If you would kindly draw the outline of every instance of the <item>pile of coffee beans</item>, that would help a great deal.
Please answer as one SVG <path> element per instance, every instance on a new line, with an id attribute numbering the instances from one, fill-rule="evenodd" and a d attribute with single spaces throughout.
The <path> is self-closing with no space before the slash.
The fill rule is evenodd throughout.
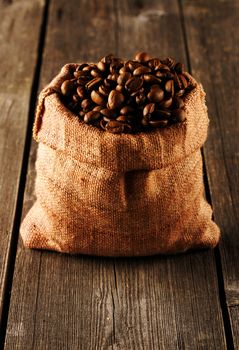
<path id="1" fill-rule="evenodd" d="M 181 123 L 185 121 L 186 117 L 184 109 L 184 96 L 193 89 L 185 72 L 182 64 L 169 57 L 162 59 L 150 57 L 146 52 L 138 52 L 133 60 L 125 60 L 115 57 L 111 54 L 104 57 L 97 63 L 84 63 L 79 65 L 72 73 L 72 78 L 64 81 L 61 86 L 61 94 L 62 102 L 84 122 L 113 133 L 132 133 L 150 130 L 154 128 L 164 128 L 176 123 Z"/>

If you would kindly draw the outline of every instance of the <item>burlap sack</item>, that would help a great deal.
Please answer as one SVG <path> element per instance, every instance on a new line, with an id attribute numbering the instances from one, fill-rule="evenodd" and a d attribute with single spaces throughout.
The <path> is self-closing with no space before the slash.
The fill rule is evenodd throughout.
<path id="1" fill-rule="evenodd" d="M 70 69 L 76 65 L 71 64 L 63 67 L 60 73 L 42 92 L 40 96 L 34 128 L 34 137 L 39 144 L 36 166 L 37 176 L 35 185 L 37 200 L 22 223 L 21 236 L 26 247 L 55 250 L 60 252 L 89 254 L 108 256 L 135 256 L 183 252 L 189 249 L 214 247 L 219 239 L 219 229 L 211 219 L 212 213 L 211 208 L 204 198 L 204 190 L 202 174 L 202 162 L 200 148 L 206 139 L 209 120 L 205 103 L 205 94 L 201 85 L 189 76 L 196 88 L 185 99 L 187 118 L 186 124 L 176 124 L 169 128 L 155 130 L 151 132 L 118 135 L 105 132 L 83 123 L 61 103 L 57 92 L 63 80 L 69 77 Z"/>

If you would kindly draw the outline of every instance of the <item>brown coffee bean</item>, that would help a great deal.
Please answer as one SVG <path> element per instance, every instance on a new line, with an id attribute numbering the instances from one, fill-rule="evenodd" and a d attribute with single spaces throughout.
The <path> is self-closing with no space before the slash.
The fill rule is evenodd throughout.
<path id="1" fill-rule="evenodd" d="M 120 85 L 117 85 L 115 89 L 116 90 L 120 92 L 123 92 L 124 90 L 124 86 Z"/>
<path id="2" fill-rule="evenodd" d="M 111 90 L 110 87 L 103 85 L 99 86 L 99 89 L 98 89 L 101 94 L 105 96 L 108 96 Z"/>
<path id="3" fill-rule="evenodd" d="M 129 118 L 128 117 L 124 115 L 121 115 L 117 117 L 116 120 L 120 122 L 127 123 L 129 122 Z"/>
<path id="4" fill-rule="evenodd" d="M 81 70 L 83 71 L 75 71 L 74 74 L 75 79 L 76 78 L 87 77 L 88 79 L 89 75 L 89 72 L 85 71 Z"/>
<path id="5" fill-rule="evenodd" d="M 178 62 L 175 66 L 174 69 L 178 74 L 182 74 L 184 71 L 184 65 L 183 64 Z"/>
<path id="6" fill-rule="evenodd" d="M 87 111 L 91 108 L 92 104 L 92 101 L 89 99 L 84 99 L 81 103 L 81 107 L 86 111 Z"/>
<path id="7" fill-rule="evenodd" d="M 85 112 L 81 110 L 80 112 L 79 110 L 79 115 L 82 119 L 84 117 L 85 113 Z"/>
<path id="8" fill-rule="evenodd" d="M 103 130 L 107 130 L 106 129 L 107 122 L 102 119 L 100 121 L 100 126 Z"/>
<path id="9" fill-rule="evenodd" d="M 131 73 L 129 72 L 125 72 L 123 73 L 118 76 L 117 83 L 119 85 L 124 85 L 131 76 Z"/>
<path id="10" fill-rule="evenodd" d="M 101 61 L 99 61 L 97 65 L 97 67 L 101 72 L 105 72 L 107 68 L 107 67 L 106 63 L 105 63 Z"/>
<path id="11" fill-rule="evenodd" d="M 175 99 L 174 97 L 173 103 L 175 108 L 178 109 L 182 108 L 184 105 L 184 103 L 182 99 L 183 98 L 177 97 Z"/>
<path id="12" fill-rule="evenodd" d="M 152 58 L 154 59 L 150 59 L 148 62 L 148 66 L 153 70 L 157 70 L 160 66 L 161 64 L 160 59 L 156 58 Z"/>
<path id="13" fill-rule="evenodd" d="M 167 119 L 164 119 L 160 120 L 151 120 L 149 121 L 149 125 L 155 128 L 156 127 L 160 127 L 162 128 L 167 126 L 168 125 L 168 121 Z"/>
<path id="14" fill-rule="evenodd" d="M 111 121 L 109 121 L 106 125 L 106 130 L 112 133 L 118 134 L 123 132 L 124 128 L 123 124 L 120 122 L 113 120 Z"/>
<path id="15" fill-rule="evenodd" d="M 139 91 L 143 84 L 143 79 L 138 77 L 133 77 L 128 80 L 127 81 L 125 85 L 125 88 L 130 92 L 134 92 Z"/>
<path id="16" fill-rule="evenodd" d="M 93 109 L 93 111 L 96 111 L 101 112 L 101 110 L 105 107 L 101 106 L 95 106 Z"/>
<path id="17" fill-rule="evenodd" d="M 86 63 L 82 63 L 84 64 L 79 64 L 81 65 L 77 66 L 76 71 L 79 71 L 83 69 L 83 68 L 88 66 L 88 64 Z"/>
<path id="18" fill-rule="evenodd" d="M 135 102 L 139 105 L 141 105 L 145 103 L 146 99 L 146 97 L 144 93 L 140 93 L 136 95 L 135 98 Z"/>
<path id="19" fill-rule="evenodd" d="M 120 92 L 116 90 L 112 90 L 109 95 L 108 98 L 108 104 L 110 109 L 115 109 L 120 107 L 124 102 L 124 95 Z"/>
<path id="20" fill-rule="evenodd" d="M 151 69 L 149 67 L 143 66 L 139 66 L 138 68 L 134 69 L 133 74 L 135 76 L 137 76 L 149 73 L 151 72 Z"/>
<path id="21" fill-rule="evenodd" d="M 112 119 L 116 118 L 117 114 L 116 115 L 115 111 L 112 110 L 107 108 L 105 108 L 101 110 L 100 113 L 104 116 Z"/>
<path id="22" fill-rule="evenodd" d="M 95 89 L 98 86 L 102 83 L 102 79 L 99 77 L 97 77 L 93 79 L 86 84 L 86 88 L 89 90 Z"/>
<path id="23" fill-rule="evenodd" d="M 169 57 L 166 58 L 162 60 L 161 61 L 162 64 L 166 65 L 170 68 L 172 69 L 173 68 L 175 64 L 175 60 L 173 58 Z"/>
<path id="24" fill-rule="evenodd" d="M 152 89 L 151 87 L 151 89 L 147 96 L 149 101 L 152 102 L 161 102 L 163 100 L 164 96 L 164 91 L 158 87 L 156 90 L 156 88 Z"/>
<path id="25" fill-rule="evenodd" d="M 138 62 L 131 60 L 130 60 L 126 62 L 125 65 L 126 69 L 130 71 L 131 72 L 132 72 L 138 67 L 142 65 Z"/>
<path id="26" fill-rule="evenodd" d="M 155 110 L 153 113 L 153 118 L 160 119 L 158 118 L 163 119 L 168 119 L 170 118 L 172 113 L 170 112 L 172 111 L 166 110 L 161 109 L 159 110 Z"/>
<path id="27" fill-rule="evenodd" d="M 77 93 L 81 99 L 84 99 L 85 94 L 85 90 L 82 86 L 78 86 L 77 89 Z"/>
<path id="28" fill-rule="evenodd" d="M 175 93 L 175 96 L 178 97 L 182 97 L 184 95 L 185 91 L 186 90 L 182 89 L 176 92 L 178 93 Z"/>
<path id="29" fill-rule="evenodd" d="M 171 107 L 173 100 L 171 97 L 168 99 L 160 102 L 160 107 L 163 108 L 167 108 Z"/>
<path id="30" fill-rule="evenodd" d="M 120 109 L 120 114 L 123 115 L 129 115 L 133 113 L 135 112 L 133 111 L 135 111 L 133 107 L 128 105 L 129 106 L 125 106 Z"/>
<path id="31" fill-rule="evenodd" d="M 171 80 L 168 80 L 165 84 L 165 91 L 169 93 L 173 96 L 174 94 L 174 82 L 171 78 Z"/>
<path id="32" fill-rule="evenodd" d="M 85 114 L 84 118 L 84 122 L 89 123 L 93 123 L 100 118 L 100 113 L 98 111 L 94 111 L 92 110 Z"/>
<path id="33" fill-rule="evenodd" d="M 73 93 L 75 89 L 75 85 L 72 81 L 68 80 L 66 80 L 62 83 L 61 88 L 61 93 L 65 96 L 69 96 Z"/>
<path id="34" fill-rule="evenodd" d="M 146 116 L 153 113 L 155 109 L 155 103 L 150 103 L 146 105 L 143 110 L 143 116 Z"/>
<path id="35" fill-rule="evenodd" d="M 101 60 L 103 63 L 110 64 L 114 57 L 114 55 L 113 54 L 109 54 L 109 55 L 103 57 Z"/>
<path id="36" fill-rule="evenodd" d="M 98 92 L 94 90 L 91 93 L 91 98 L 94 103 L 98 105 L 104 106 L 105 104 L 105 100 L 103 95 L 102 95 Z"/>
<path id="37" fill-rule="evenodd" d="M 188 85 L 188 81 L 187 80 L 183 74 L 179 74 L 178 77 L 181 83 L 181 87 L 184 89 L 186 89 Z"/>
<path id="38" fill-rule="evenodd" d="M 177 109 L 172 111 L 173 117 L 177 120 L 175 121 L 182 122 L 186 120 L 186 112 L 182 109 Z"/>
<path id="39" fill-rule="evenodd" d="M 74 94 L 72 97 L 72 101 L 76 103 L 80 103 L 81 100 L 78 94 Z"/>
<path id="40" fill-rule="evenodd" d="M 151 59 L 150 55 L 148 53 L 144 52 L 138 52 L 137 54 L 136 52 L 135 59 L 135 60 L 141 62 L 145 62 Z"/>
<path id="41" fill-rule="evenodd" d="M 161 83 L 161 79 L 150 74 L 147 74 L 143 75 L 143 77 L 144 81 L 148 84 L 157 84 Z"/>
<path id="42" fill-rule="evenodd" d="M 97 68 L 98 69 L 92 69 L 91 72 L 91 76 L 96 77 L 97 77 L 97 78 L 102 76 L 102 72 Z"/>

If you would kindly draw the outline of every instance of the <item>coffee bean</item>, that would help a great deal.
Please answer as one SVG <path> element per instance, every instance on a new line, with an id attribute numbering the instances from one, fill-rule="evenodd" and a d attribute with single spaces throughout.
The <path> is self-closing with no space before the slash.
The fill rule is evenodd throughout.
<path id="1" fill-rule="evenodd" d="M 173 96 L 174 94 L 174 81 L 171 79 L 169 80 L 165 83 L 165 91 L 169 93 Z"/>
<path id="2" fill-rule="evenodd" d="M 103 57 L 101 60 L 103 63 L 110 64 L 114 56 L 113 54 L 109 54 L 109 55 Z"/>
<path id="3" fill-rule="evenodd" d="M 123 132 L 124 128 L 123 124 L 117 121 L 113 120 L 114 121 L 109 121 L 106 125 L 106 130 L 107 130 L 112 133 L 118 134 Z"/>
<path id="4" fill-rule="evenodd" d="M 161 79 L 150 74 L 144 74 L 143 77 L 144 81 L 147 83 L 152 85 L 153 84 L 157 84 L 161 83 Z"/>
<path id="5" fill-rule="evenodd" d="M 120 114 L 123 115 L 129 115 L 133 113 L 135 112 L 133 111 L 135 111 L 133 107 L 128 105 L 129 106 L 125 106 L 120 109 Z"/>
<path id="6" fill-rule="evenodd" d="M 120 85 L 117 85 L 115 89 L 116 90 L 120 92 L 123 92 L 124 90 L 124 86 Z"/>
<path id="7" fill-rule="evenodd" d="M 117 84 L 120 85 L 124 85 L 131 76 L 131 73 L 129 72 L 125 72 L 121 74 L 120 74 L 117 79 Z"/>
<path id="8" fill-rule="evenodd" d="M 167 119 L 164 119 L 160 120 L 151 120 L 149 121 L 149 125 L 155 128 L 156 127 L 162 127 L 162 128 L 167 126 L 168 125 L 168 121 Z"/>
<path id="9" fill-rule="evenodd" d="M 177 109 L 179 109 L 183 107 L 184 105 L 184 103 L 182 99 L 183 98 L 177 97 L 175 98 L 174 99 L 174 107 Z"/>
<path id="10" fill-rule="evenodd" d="M 97 77 L 97 78 L 102 76 L 102 72 L 97 68 L 98 69 L 93 69 L 91 70 L 91 74 L 93 77 Z"/>
<path id="11" fill-rule="evenodd" d="M 186 119 L 186 112 L 182 109 L 176 109 L 175 111 L 174 109 L 172 113 L 173 115 L 176 120 L 176 121 L 181 122 L 185 121 Z"/>
<path id="12" fill-rule="evenodd" d="M 87 77 L 88 79 L 89 75 L 89 72 L 85 71 L 75 71 L 74 74 L 75 79 L 76 78 Z"/>
<path id="13" fill-rule="evenodd" d="M 95 106 L 93 109 L 93 111 L 96 111 L 101 112 L 101 110 L 105 107 L 99 106 Z"/>
<path id="14" fill-rule="evenodd" d="M 144 104 L 146 100 L 146 95 L 145 97 L 144 93 L 140 93 L 138 94 L 137 94 L 135 98 L 135 102 L 139 105 L 143 105 Z"/>
<path id="15" fill-rule="evenodd" d="M 139 66 L 138 68 L 134 69 L 133 74 L 133 75 L 138 76 L 152 72 L 150 71 L 152 70 L 148 67 L 144 66 Z"/>
<path id="16" fill-rule="evenodd" d="M 143 110 L 143 116 L 146 116 L 153 113 L 155 109 L 155 103 L 150 103 L 146 105 Z"/>
<path id="17" fill-rule="evenodd" d="M 106 63 L 105 63 L 101 61 L 99 61 L 97 65 L 97 67 L 100 71 L 105 72 L 107 67 Z"/>
<path id="18" fill-rule="evenodd" d="M 105 105 L 105 100 L 103 95 L 102 95 L 98 92 L 94 90 L 91 93 L 91 98 L 94 103 L 98 105 L 102 105 L 101 106 Z"/>
<path id="19" fill-rule="evenodd" d="M 110 87 L 103 85 L 99 86 L 99 89 L 98 89 L 101 94 L 105 96 L 108 96 L 111 90 Z"/>
<path id="20" fill-rule="evenodd" d="M 141 62 L 145 62 L 151 59 L 150 55 L 148 53 L 144 52 L 138 52 L 137 54 L 136 52 L 135 59 L 135 60 Z"/>
<path id="21" fill-rule="evenodd" d="M 135 61 L 130 60 L 125 63 L 125 67 L 130 71 L 132 72 L 137 68 L 141 66 L 141 65 L 140 63 Z"/>
<path id="22" fill-rule="evenodd" d="M 178 74 L 182 74 L 184 72 L 184 68 L 183 64 L 178 62 L 175 66 L 174 69 Z"/>
<path id="23" fill-rule="evenodd" d="M 163 108 L 167 108 L 171 107 L 173 100 L 171 97 L 168 99 L 160 102 L 160 107 Z"/>
<path id="24" fill-rule="evenodd" d="M 102 79 L 99 77 L 97 77 L 93 79 L 86 84 L 86 88 L 89 90 L 95 89 L 98 86 L 102 83 Z"/>
<path id="25" fill-rule="evenodd" d="M 89 99 L 84 99 L 81 103 L 81 107 L 86 111 L 87 111 L 91 108 L 92 104 L 92 101 Z"/>
<path id="26" fill-rule="evenodd" d="M 81 65 L 77 66 L 76 71 L 79 71 L 83 69 L 83 68 L 88 66 L 88 64 L 86 63 L 82 63 L 84 64 L 79 64 Z"/>
<path id="27" fill-rule="evenodd" d="M 159 89 L 151 89 L 147 96 L 149 101 L 152 102 L 161 102 L 163 100 L 164 96 L 164 91 L 162 89 L 158 88 Z"/>
<path id="28" fill-rule="evenodd" d="M 124 100 L 124 95 L 120 92 L 116 90 L 112 90 L 109 95 L 108 98 L 108 104 L 110 109 L 114 109 L 118 108 L 123 104 Z"/>
<path id="29" fill-rule="evenodd" d="M 61 90 L 62 94 L 66 96 L 70 96 L 74 91 L 75 89 L 75 85 L 72 81 L 68 80 L 66 80 L 62 83 L 61 88 Z"/>
<path id="30" fill-rule="evenodd" d="M 171 117 L 172 113 L 170 110 L 160 109 L 159 110 L 155 110 L 152 115 L 154 117 L 152 118 L 161 119 L 169 119 Z"/>
<path id="31" fill-rule="evenodd" d="M 161 63 L 160 59 L 156 58 L 152 58 L 154 59 L 150 59 L 148 62 L 148 66 L 153 70 L 156 70 L 160 67 Z"/>
<path id="32" fill-rule="evenodd" d="M 106 129 L 107 122 L 103 120 L 105 119 L 101 119 L 100 122 L 100 126 L 103 130 L 107 130 Z"/>
<path id="33" fill-rule="evenodd" d="M 82 86 L 78 86 L 77 89 L 77 93 L 81 99 L 84 99 L 85 94 L 85 90 Z"/>
<path id="34" fill-rule="evenodd" d="M 125 88 L 130 92 L 135 92 L 139 90 L 142 87 L 143 83 L 143 82 L 142 78 L 137 77 L 133 77 L 128 80 L 127 81 L 125 85 Z"/>
<path id="35" fill-rule="evenodd" d="M 100 117 L 100 113 L 97 111 L 93 111 L 93 110 L 85 114 L 84 118 L 84 122 L 88 123 L 92 123 L 99 119 Z"/>
<path id="36" fill-rule="evenodd" d="M 78 103 L 79 103 L 81 99 L 80 98 L 78 94 L 74 94 L 72 97 L 73 102 Z"/>
<path id="37" fill-rule="evenodd" d="M 103 116 L 113 119 L 116 118 L 117 114 L 116 115 L 115 111 L 112 110 L 107 108 L 105 108 L 100 111 Z"/>
<path id="38" fill-rule="evenodd" d="M 178 77 L 181 83 L 181 87 L 184 89 L 186 89 L 188 85 L 188 84 L 187 80 L 183 74 L 179 74 Z"/>

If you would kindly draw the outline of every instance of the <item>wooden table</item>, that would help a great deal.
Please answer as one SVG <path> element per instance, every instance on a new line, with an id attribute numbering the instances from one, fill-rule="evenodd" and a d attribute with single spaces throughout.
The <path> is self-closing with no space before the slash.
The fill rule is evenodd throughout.
<path id="1" fill-rule="evenodd" d="M 20 349 L 61 349 L 68 350 L 123 349 L 169 350 L 180 349 L 239 349 L 239 255 L 238 212 L 239 205 L 238 186 L 239 154 L 238 149 L 239 35 L 239 3 L 235 0 L 114 0 L 89 1 L 59 0 L 3 0 L 0 5 L 1 20 L 0 27 L 0 160 L 0 347 L 7 350 Z M 139 50 L 146 50 L 154 56 L 173 56 L 184 62 L 195 77 L 202 82 L 207 94 L 207 100 L 211 122 L 208 140 L 203 150 L 206 194 L 214 209 L 214 217 L 222 232 L 222 240 L 216 250 L 190 252 L 179 256 L 139 258 L 102 258 L 83 256 L 69 256 L 53 252 L 25 249 L 19 236 L 20 221 L 35 200 L 34 189 L 36 144 L 30 140 L 37 95 L 40 89 L 53 77 L 65 62 L 93 61 L 110 52 L 128 58 Z"/>

